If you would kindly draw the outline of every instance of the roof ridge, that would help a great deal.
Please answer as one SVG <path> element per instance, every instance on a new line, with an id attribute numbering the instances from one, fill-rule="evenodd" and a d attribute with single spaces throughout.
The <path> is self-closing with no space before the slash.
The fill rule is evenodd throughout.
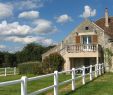
<path id="1" fill-rule="evenodd" d="M 98 19 L 94 22 L 96 22 L 100 20 L 105 18 L 106 17 L 102 17 Z M 108 18 L 109 18 L 113 17 L 113 16 L 108 16 Z"/>
<path id="2" fill-rule="evenodd" d="M 97 26 L 97 27 L 103 31 L 105 30 L 103 29 L 95 23 L 93 22 L 92 21 L 93 24 Z"/>

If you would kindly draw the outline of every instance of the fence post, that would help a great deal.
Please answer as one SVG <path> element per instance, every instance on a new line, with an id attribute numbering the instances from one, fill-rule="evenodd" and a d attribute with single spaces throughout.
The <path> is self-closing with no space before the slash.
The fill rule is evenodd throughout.
<path id="1" fill-rule="evenodd" d="M 97 69 L 97 78 L 99 74 L 99 67 L 98 69 L 99 65 L 98 67 L 99 64 L 96 64 L 96 69 L 97 67 L 96 71 Z"/>
<path id="2" fill-rule="evenodd" d="M 72 90 L 74 91 L 76 87 L 75 86 L 75 68 L 72 68 Z"/>
<path id="3" fill-rule="evenodd" d="M 85 83 L 85 66 L 83 66 L 82 69 L 82 82 L 84 86 Z"/>
<path id="4" fill-rule="evenodd" d="M 102 75 L 104 72 L 104 63 L 102 63 Z"/>
<path id="5" fill-rule="evenodd" d="M 7 68 L 5 66 L 5 76 L 7 76 Z"/>
<path id="6" fill-rule="evenodd" d="M 22 76 L 21 81 L 22 79 L 21 86 L 21 95 L 27 95 L 27 77 L 26 76 Z"/>
<path id="7" fill-rule="evenodd" d="M 14 75 L 16 75 L 16 67 L 14 67 Z"/>
<path id="8" fill-rule="evenodd" d="M 90 80 L 92 80 L 92 65 L 90 65 Z"/>
<path id="9" fill-rule="evenodd" d="M 101 75 L 101 64 L 99 64 L 99 75 Z"/>
<path id="10" fill-rule="evenodd" d="M 54 71 L 54 95 L 58 95 L 58 71 Z"/>
<path id="11" fill-rule="evenodd" d="M 95 77 L 97 77 L 97 64 L 95 64 Z"/>

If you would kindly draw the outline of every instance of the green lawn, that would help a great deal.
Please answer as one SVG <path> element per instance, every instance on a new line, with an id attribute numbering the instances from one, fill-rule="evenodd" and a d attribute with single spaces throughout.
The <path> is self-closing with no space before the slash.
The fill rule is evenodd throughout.
<path id="1" fill-rule="evenodd" d="M 113 95 L 113 73 L 106 73 L 106 74 L 102 76 L 97 78 L 98 79 L 93 80 L 93 82 L 88 82 L 89 80 L 89 75 L 86 80 L 87 80 L 87 84 L 83 86 L 82 85 L 81 79 L 77 80 L 77 82 L 76 87 L 77 87 L 76 91 L 72 92 L 71 89 L 71 83 L 67 84 L 64 85 L 59 87 L 59 95 Z M 46 87 L 53 84 L 53 77 L 48 77 L 50 78 L 45 78 L 41 80 L 36 81 L 28 82 L 28 93 L 35 91 L 44 87 Z M 4 87 L 0 87 L 0 95 L 20 95 L 20 84 L 18 84 L 16 85 L 8 86 Z M 17 76 L 10 76 L 4 77 L 0 77 L 0 82 L 5 81 L 17 79 L 21 78 L 21 76 L 19 75 L 15 75 Z M 60 74 L 59 79 L 60 82 L 71 78 L 71 76 L 69 75 L 61 75 Z M 53 95 L 53 89 L 45 93 L 39 95 Z M 31 77 L 35 75 L 33 75 L 28 75 L 28 77 Z"/>
<path id="2" fill-rule="evenodd" d="M 93 80 L 93 82 L 88 82 L 86 85 L 82 86 L 77 85 L 77 87 L 76 91 L 72 92 L 73 91 L 67 91 L 66 94 L 61 94 L 64 95 L 113 95 L 113 73 L 106 73 L 105 75 L 101 76 L 96 79 Z"/>
<path id="3" fill-rule="evenodd" d="M 53 85 L 53 77 L 47 77 L 49 78 L 44 78 L 40 80 L 32 81 L 28 82 L 27 86 L 28 84 L 28 91 L 26 92 L 30 93 L 42 88 L 52 85 Z M 2 94 L 3 95 L 20 95 L 20 91 L 21 87 L 20 89 L 20 84 L 18 84 L 9 86 L 0 87 L 0 95 Z M 21 75 L 15 75 L 17 76 L 12 76 L 0 77 L 0 82 L 12 80 L 19 79 L 21 78 Z M 71 75 L 67 75 L 63 74 L 64 75 L 60 75 L 59 77 L 60 81 L 59 79 L 60 82 L 71 78 Z M 46 94 L 51 92 L 52 94 L 53 92 L 53 90 L 48 91 L 50 92 L 46 92 Z M 28 77 L 34 77 L 34 75 L 28 75 Z M 45 95 L 45 93 L 44 93 L 40 95 Z"/>

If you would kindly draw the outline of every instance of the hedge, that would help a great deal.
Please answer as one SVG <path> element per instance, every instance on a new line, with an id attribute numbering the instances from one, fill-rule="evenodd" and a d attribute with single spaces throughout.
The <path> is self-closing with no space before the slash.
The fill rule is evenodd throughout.
<path id="1" fill-rule="evenodd" d="M 26 62 L 28 63 L 23 63 L 18 65 L 19 70 L 19 74 L 42 74 L 43 72 L 42 67 L 42 63 L 40 62 Z"/>

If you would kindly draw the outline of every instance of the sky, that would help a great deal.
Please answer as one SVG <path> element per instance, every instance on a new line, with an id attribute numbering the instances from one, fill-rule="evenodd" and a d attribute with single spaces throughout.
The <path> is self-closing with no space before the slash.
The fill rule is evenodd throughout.
<path id="1" fill-rule="evenodd" d="M 38 43 L 42 45 L 47 46 L 57 44 L 60 42 L 84 20 L 84 18 L 89 18 L 90 20 L 95 22 L 97 20 L 105 16 L 104 15 L 105 8 L 108 8 L 109 14 L 111 17 L 113 14 L 113 0 L 0 0 L 0 51 L 7 51 L 12 52 L 21 51 L 25 45 L 33 42 Z"/>

